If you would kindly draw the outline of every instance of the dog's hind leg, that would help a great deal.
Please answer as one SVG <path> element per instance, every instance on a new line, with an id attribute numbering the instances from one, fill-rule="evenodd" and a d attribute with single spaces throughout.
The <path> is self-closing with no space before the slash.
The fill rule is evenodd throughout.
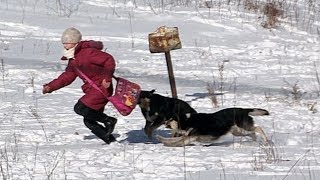
<path id="1" fill-rule="evenodd" d="M 256 132 L 260 134 L 262 138 L 265 143 L 268 143 L 268 140 L 266 135 L 262 128 L 260 126 L 256 126 L 255 128 L 254 126 L 254 132 Z"/>
<path id="2" fill-rule="evenodd" d="M 251 137 L 255 142 L 256 140 L 256 136 L 254 131 L 248 131 L 235 125 L 231 127 L 230 132 L 235 136 L 247 136 Z"/>
<path id="3" fill-rule="evenodd" d="M 259 126 L 253 126 L 249 129 L 251 130 L 246 130 L 237 126 L 232 126 L 231 130 L 229 131 L 235 136 L 250 136 L 255 142 L 257 138 L 256 139 L 256 134 L 254 133 L 258 133 L 261 137 L 265 144 L 266 143 L 267 145 L 268 141 L 267 137 L 266 135 L 262 128 Z"/>

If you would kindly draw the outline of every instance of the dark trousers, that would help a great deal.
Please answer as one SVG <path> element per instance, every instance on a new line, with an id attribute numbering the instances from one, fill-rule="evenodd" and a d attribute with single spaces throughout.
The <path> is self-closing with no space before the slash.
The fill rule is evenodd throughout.
<path id="1" fill-rule="evenodd" d="M 84 123 L 91 131 L 93 133 L 98 137 L 105 141 L 105 142 L 110 143 L 109 141 L 109 137 L 113 130 L 113 129 L 117 119 L 108 116 L 101 111 L 98 111 L 88 107 L 80 101 L 79 101 L 75 104 L 74 109 L 74 111 L 79 115 L 80 115 L 84 117 Z M 115 122 L 112 122 L 111 125 L 113 125 L 112 129 L 111 127 L 110 129 L 110 120 L 114 119 Z M 105 127 L 98 123 L 98 122 L 102 123 L 107 127 Z"/>

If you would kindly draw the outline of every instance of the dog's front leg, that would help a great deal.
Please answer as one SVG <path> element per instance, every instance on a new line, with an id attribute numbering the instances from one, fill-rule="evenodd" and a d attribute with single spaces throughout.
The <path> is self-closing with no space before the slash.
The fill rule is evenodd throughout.
<path id="1" fill-rule="evenodd" d="M 189 134 L 193 128 L 190 128 L 188 131 L 179 129 L 173 130 L 172 131 L 172 137 L 187 136 L 189 136 Z"/>
<path id="2" fill-rule="evenodd" d="M 156 114 L 150 116 L 149 113 L 151 112 L 147 111 L 143 113 L 143 114 L 145 118 L 148 122 L 152 123 L 157 119 L 158 115 L 158 113 L 154 113 Z"/>
<path id="3" fill-rule="evenodd" d="M 172 129 L 171 132 L 171 137 L 177 137 L 178 135 L 178 131 L 179 127 L 178 126 L 178 122 L 174 120 L 172 118 L 167 121 L 165 123 L 166 128 L 168 128 Z"/>
<path id="4" fill-rule="evenodd" d="M 189 145 L 196 141 L 198 137 L 196 136 L 184 136 L 176 137 L 166 138 L 159 135 L 157 135 L 157 139 L 166 146 L 175 147 L 180 147 L 184 146 Z"/>
<path id="5" fill-rule="evenodd" d="M 187 130 L 183 130 L 179 129 L 175 130 L 175 133 L 181 136 L 189 136 L 190 134 L 194 129 L 195 128 L 190 128 Z"/>
<path id="6" fill-rule="evenodd" d="M 154 114 L 150 116 L 149 115 L 149 120 L 146 121 L 146 124 L 144 130 L 145 134 L 151 139 L 152 137 L 153 131 L 163 124 L 163 123 L 165 120 L 164 121 L 164 117 L 161 116 L 157 113 Z"/>

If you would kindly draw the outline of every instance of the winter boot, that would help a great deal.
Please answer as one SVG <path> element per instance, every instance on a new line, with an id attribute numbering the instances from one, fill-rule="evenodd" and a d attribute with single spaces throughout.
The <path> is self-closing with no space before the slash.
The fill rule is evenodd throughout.
<path id="1" fill-rule="evenodd" d="M 113 117 L 107 116 L 104 120 L 103 122 L 105 126 L 105 128 L 110 135 L 113 131 L 117 122 L 117 119 Z"/>
<path id="2" fill-rule="evenodd" d="M 105 142 L 105 143 L 110 144 L 112 142 L 116 141 L 115 137 L 111 134 L 105 131 L 107 130 L 103 129 L 93 129 L 95 130 L 90 131 L 94 134 Z"/>
<path id="3" fill-rule="evenodd" d="M 116 140 L 116 139 L 111 133 L 108 138 L 109 138 L 109 142 L 112 143 L 110 142 L 115 142 Z"/>

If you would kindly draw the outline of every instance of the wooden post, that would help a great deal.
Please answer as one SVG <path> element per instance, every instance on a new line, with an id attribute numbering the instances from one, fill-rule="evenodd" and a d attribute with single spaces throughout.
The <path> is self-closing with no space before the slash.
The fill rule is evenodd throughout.
<path id="1" fill-rule="evenodd" d="M 170 51 L 166 52 L 165 51 L 165 55 L 167 66 L 167 68 L 169 76 L 169 80 L 171 88 L 172 96 L 174 98 L 178 98 L 177 96 L 177 92 L 176 87 L 174 75 L 173 71 L 171 58 Z"/>

